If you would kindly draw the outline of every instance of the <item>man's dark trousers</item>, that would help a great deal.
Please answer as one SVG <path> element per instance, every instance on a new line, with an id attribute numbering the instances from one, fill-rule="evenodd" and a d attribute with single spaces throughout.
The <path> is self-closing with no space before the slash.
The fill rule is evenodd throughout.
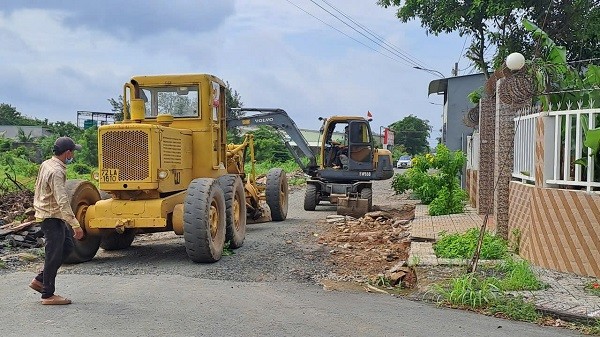
<path id="1" fill-rule="evenodd" d="M 41 298 L 48 298 L 54 295 L 55 287 L 55 280 L 58 270 L 67 256 L 72 252 L 74 245 L 71 231 L 62 219 L 54 218 L 46 218 L 41 223 L 41 229 L 44 234 L 45 240 L 45 256 L 44 269 L 34 278 L 44 284 Z"/>

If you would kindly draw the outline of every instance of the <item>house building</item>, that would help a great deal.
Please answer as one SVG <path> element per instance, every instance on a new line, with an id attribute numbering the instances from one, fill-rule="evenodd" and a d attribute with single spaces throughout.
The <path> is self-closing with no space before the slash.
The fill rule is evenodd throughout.
<path id="1" fill-rule="evenodd" d="M 470 75 L 457 76 L 435 80 L 429 83 L 428 96 L 435 93 L 444 97 L 443 110 L 442 143 L 447 146 L 449 150 L 454 151 L 459 150 L 467 153 L 468 138 L 473 134 L 473 128 L 465 124 L 464 117 L 474 105 L 469 101 L 468 96 L 470 93 L 483 86 L 486 80 L 483 73 Z M 461 187 L 466 188 L 466 168 L 463 168 L 461 176 Z"/>

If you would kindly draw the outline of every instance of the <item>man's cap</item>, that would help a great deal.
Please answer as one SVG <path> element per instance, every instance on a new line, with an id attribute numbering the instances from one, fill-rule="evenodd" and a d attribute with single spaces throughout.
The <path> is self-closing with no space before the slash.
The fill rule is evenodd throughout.
<path id="1" fill-rule="evenodd" d="M 61 154 L 67 151 L 81 150 L 82 146 L 78 144 L 75 143 L 70 137 L 65 136 L 57 138 L 54 144 L 54 153 L 57 154 Z"/>

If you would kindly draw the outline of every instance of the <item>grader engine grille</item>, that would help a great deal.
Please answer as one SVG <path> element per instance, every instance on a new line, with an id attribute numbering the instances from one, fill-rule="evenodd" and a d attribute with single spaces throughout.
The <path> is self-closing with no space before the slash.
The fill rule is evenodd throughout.
<path id="1" fill-rule="evenodd" d="M 168 137 L 163 137 L 161 144 L 162 148 L 162 156 L 163 164 L 171 164 L 180 165 L 182 162 L 182 143 L 181 139 Z"/>
<path id="2" fill-rule="evenodd" d="M 138 181 L 147 179 L 149 176 L 149 135 L 143 131 L 137 130 L 126 130 L 122 131 L 111 131 L 107 132 L 102 135 L 102 169 L 119 169 L 119 181 Z"/>

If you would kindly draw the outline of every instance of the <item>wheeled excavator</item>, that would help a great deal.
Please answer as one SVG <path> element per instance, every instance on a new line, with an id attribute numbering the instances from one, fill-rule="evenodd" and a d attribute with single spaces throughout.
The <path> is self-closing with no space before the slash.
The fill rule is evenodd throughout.
<path id="1" fill-rule="evenodd" d="M 304 210 L 313 211 L 323 201 L 336 205 L 338 214 L 346 214 L 359 216 L 371 210 L 373 193 L 372 180 L 385 180 L 391 178 L 394 174 L 390 150 L 378 149 L 375 146 L 369 120 L 359 116 L 333 116 L 326 118 L 319 118 L 322 122 L 318 146 L 314 150 L 286 111 L 278 108 L 236 108 L 242 117 L 227 120 L 227 128 L 269 126 L 281 133 L 284 143 L 304 173 L 308 176 L 304 204 Z M 294 148 L 290 142 L 294 142 L 299 152 Z"/>

